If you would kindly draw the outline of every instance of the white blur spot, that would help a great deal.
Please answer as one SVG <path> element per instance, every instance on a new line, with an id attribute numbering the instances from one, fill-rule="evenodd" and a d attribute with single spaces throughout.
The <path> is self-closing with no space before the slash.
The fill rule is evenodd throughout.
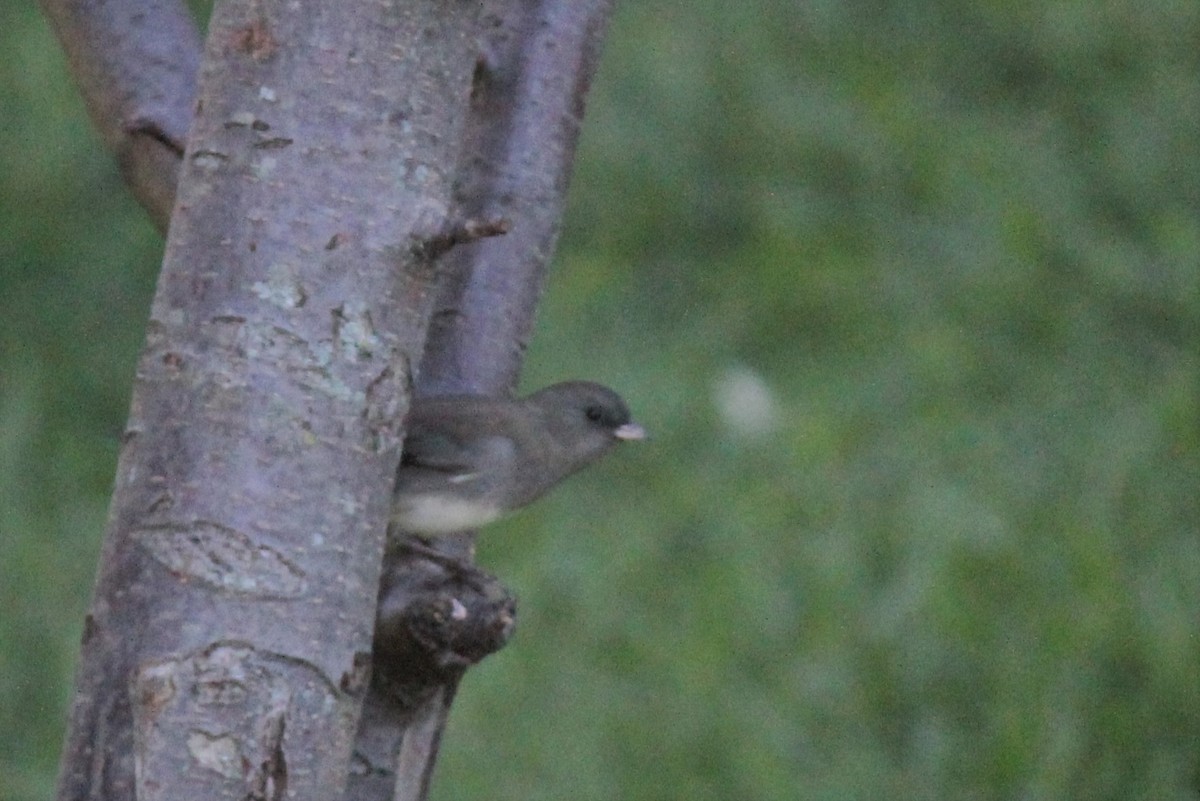
<path id="1" fill-rule="evenodd" d="M 712 387 L 712 400 L 724 425 L 736 436 L 743 438 L 759 438 L 769 433 L 776 427 L 778 420 L 777 405 L 772 392 L 760 374 L 744 366 L 737 365 L 729 368 L 714 380 Z"/>
<path id="2" fill-rule="evenodd" d="M 265 86 L 260 86 L 259 93 L 259 98 L 267 102 L 275 102 L 277 98 L 276 92 L 272 88 Z"/>

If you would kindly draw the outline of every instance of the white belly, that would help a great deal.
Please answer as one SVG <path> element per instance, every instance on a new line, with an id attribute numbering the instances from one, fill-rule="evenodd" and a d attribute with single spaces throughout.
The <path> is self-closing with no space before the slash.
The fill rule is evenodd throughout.
<path id="1" fill-rule="evenodd" d="M 501 512 L 497 507 L 475 501 L 467 501 L 437 494 L 430 494 L 408 498 L 393 514 L 393 520 L 401 528 L 410 533 L 425 535 L 442 535 L 477 528 L 493 522 L 501 516 Z"/>

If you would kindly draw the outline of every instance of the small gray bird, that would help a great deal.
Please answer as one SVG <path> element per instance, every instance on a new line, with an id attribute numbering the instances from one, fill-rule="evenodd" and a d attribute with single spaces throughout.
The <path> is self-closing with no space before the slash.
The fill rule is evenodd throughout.
<path id="1" fill-rule="evenodd" d="M 612 390 L 593 382 L 571 381 L 552 385 L 521 399 L 461 395 L 419 398 L 412 403 L 393 500 L 392 521 L 405 532 L 422 536 L 441 535 L 484 526 L 538 498 L 562 480 L 600 458 L 618 441 L 644 439 L 645 429 L 633 422 L 625 402 Z"/>

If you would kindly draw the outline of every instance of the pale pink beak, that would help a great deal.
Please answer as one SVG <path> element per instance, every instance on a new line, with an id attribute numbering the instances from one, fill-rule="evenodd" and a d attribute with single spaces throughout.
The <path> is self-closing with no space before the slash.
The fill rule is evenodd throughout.
<path id="1" fill-rule="evenodd" d="M 613 431 L 613 436 L 620 440 L 642 440 L 646 438 L 647 434 L 645 430 L 641 425 L 632 422 L 621 425 Z"/>

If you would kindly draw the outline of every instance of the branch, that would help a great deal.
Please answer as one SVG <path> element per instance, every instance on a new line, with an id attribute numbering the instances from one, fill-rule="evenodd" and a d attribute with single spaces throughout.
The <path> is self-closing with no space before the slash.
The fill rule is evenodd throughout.
<path id="1" fill-rule="evenodd" d="M 66 54 L 70 70 L 82 93 L 89 113 L 109 150 L 115 155 L 128 186 L 160 232 L 165 233 L 175 195 L 177 176 L 193 114 L 201 52 L 198 30 L 182 0 L 40 0 Z"/>
<path id="2" fill-rule="evenodd" d="M 456 246 L 442 257 L 436 306 L 416 389 L 419 394 L 509 394 L 516 384 L 548 264 L 558 236 L 586 94 L 595 71 L 612 0 L 491 0 L 484 8 L 485 35 L 476 64 L 471 118 L 456 184 L 457 211 L 463 220 L 514 221 L 506 235 L 472 242 L 445 238 Z M 465 668 L 503 646 L 512 630 L 513 603 L 510 594 L 489 576 L 472 570 L 428 584 L 432 561 L 388 555 L 375 641 L 375 669 L 355 747 L 359 770 L 351 773 L 347 796 L 354 801 L 424 801 L 450 703 Z M 473 534 L 438 544 L 463 559 L 473 557 Z M 436 608 L 441 603 L 457 602 L 459 615 L 421 616 L 421 608 Z M 432 619 L 434 631 L 414 636 Z"/>
<path id="3" fill-rule="evenodd" d="M 514 222 L 508 235 L 459 248 L 447 255 L 417 391 L 429 394 L 474 393 L 493 394 L 510 392 L 516 385 L 544 282 L 545 273 L 557 241 L 588 89 L 596 70 L 613 0 L 520 0 L 514 3 L 493 0 L 484 7 L 485 34 L 476 63 L 471 121 L 455 195 L 460 214 L 472 219 L 506 219 Z"/>

